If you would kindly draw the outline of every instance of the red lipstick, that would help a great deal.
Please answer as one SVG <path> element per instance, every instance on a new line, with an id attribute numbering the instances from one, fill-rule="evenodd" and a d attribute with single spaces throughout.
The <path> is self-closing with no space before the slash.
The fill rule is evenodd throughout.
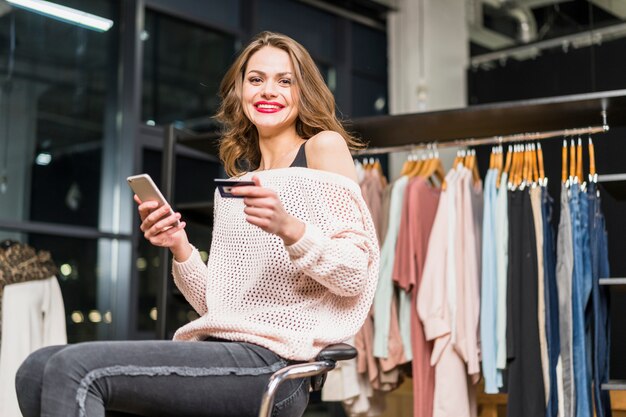
<path id="1" fill-rule="evenodd" d="M 275 102 L 263 101 L 259 101 L 254 103 L 254 105 L 257 111 L 263 113 L 274 113 L 279 111 L 283 109 L 285 107 L 281 103 Z"/>

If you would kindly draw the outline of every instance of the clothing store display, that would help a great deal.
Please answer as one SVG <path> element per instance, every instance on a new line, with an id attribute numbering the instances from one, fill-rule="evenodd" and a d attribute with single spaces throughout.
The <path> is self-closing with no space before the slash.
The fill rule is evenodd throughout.
<path id="1" fill-rule="evenodd" d="M 376 287 L 378 268 L 378 246 L 374 226 L 358 185 L 344 176 L 303 168 L 285 168 L 254 173 L 264 186 L 276 191 L 286 210 L 307 224 L 304 236 L 293 245 L 285 246 L 280 239 L 246 222 L 241 199 L 225 199 L 215 194 L 215 225 L 208 264 L 203 263 L 197 250 L 184 262 L 173 262 L 173 273 L 176 284 L 201 317 L 182 327 L 175 333 L 174 340 L 201 340 L 207 335 L 227 340 L 242 340 L 265 347 L 287 359 L 310 360 L 325 346 L 342 341 L 360 329 L 369 311 Z M 367 268 L 362 270 L 351 267 L 357 258 L 364 258 Z M 246 277 L 251 272 L 259 277 L 252 288 Z M 264 249 L 257 251 L 238 250 L 252 246 Z M 311 337 L 303 340 L 303 327 Z M 276 306 L 270 312 L 265 307 L 266 303 Z M 247 180 L 254 174 L 248 173 L 240 179 Z M 316 197 L 321 194 L 326 197 L 323 201 Z"/>
<path id="2" fill-rule="evenodd" d="M 0 250 L 0 329 L 2 329 L 2 338 L 0 342 L 0 417 L 21 417 L 15 390 L 15 377 L 18 367 L 30 353 L 45 346 L 67 344 L 67 339 L 63 299 L 56 275 L 58 271 L 48 251 L 36 251 L 30 246 L 16 242 L 9 246 L 4 244 Z"/>
<path id="3" fill-rule="evenodd" d="M 582 192 L 577 182 L 564 183 L 560 194 L 561 215 L 556 236 L 552 226 L 552 202 L 543 179 L 522 181 L 497 167 L 488 169 L 484 184 L 463 161 L 447 172 L 441 190 L 416 169 L 409 169 L 389 185 L 378 170 L 361 167 L 359 187 L 366 208 L 372 215 L 372 229 L 381 248 L 380 266 L 373 304 L 353 341 L 360 355 L 354 362 L 344 364 L 328 376 L 329 382 L 322 394 L 324 401 L 341 401 L 349 417 L 379 416 L 384 411 L 385 393 L 395 389 L 407 375 L 402 365 L 410 360 L 413 389 L 413 415 L 417 417 L 476 417 L 476 384 L 483 375 L 486 393 L 508 392 L 507 416 L 589 417 L 594 403 L 597 415 L 610 416 L 610 398 L 598 386 L 608 379 L 608 296 L 597 280 L 608 275 L 605 231 L 597 191 Z M 272 177 L 269 186 L 280 188 L 287 180 Z M 174 263 L 175 273 L 180 274 L 186 265 Z M 237 331 L 224 327 L 222 336 Z M 292 349 L 296 342 L 279 341 Z M 260 343 L 267 335 L 249 342 Z M 351 218 L 359 218 L 360 213 L 350 213 Z M 348 285 L 337 290 L 347 292 Z"/>

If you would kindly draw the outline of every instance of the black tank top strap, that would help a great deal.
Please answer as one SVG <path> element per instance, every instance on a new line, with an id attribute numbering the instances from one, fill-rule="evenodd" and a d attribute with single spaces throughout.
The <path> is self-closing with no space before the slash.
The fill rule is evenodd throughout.
<path id="1" fill-rule="evenodd" d="M 306 142 L 304 142 L 300 147 L 296 156 L 290 166 L 291 167 L 299 167 L 306 168 L 308 167 L 306 157 L 305 146 Z"/>

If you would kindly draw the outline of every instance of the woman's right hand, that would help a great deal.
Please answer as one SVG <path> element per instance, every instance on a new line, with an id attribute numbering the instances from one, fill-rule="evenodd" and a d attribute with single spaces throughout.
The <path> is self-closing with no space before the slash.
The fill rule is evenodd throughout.
<path id="1" fill-rule="evenodd" d="M 165 247 L 170 249 L 177 261 L 181 262 L 187 259 L 192 250 L 185 231 L 186 222 L 181 221 L 181 216 L 179 212 L 174 213 L 168 205 L 160 206 L 156 201 L 149 201 L 143 202 L 134 194 L 134 199 L 138 206 L 139 215 L 141 220 L 140 230 L 144 233 L 144 237 L 153 245 L 160 247 Z"/>

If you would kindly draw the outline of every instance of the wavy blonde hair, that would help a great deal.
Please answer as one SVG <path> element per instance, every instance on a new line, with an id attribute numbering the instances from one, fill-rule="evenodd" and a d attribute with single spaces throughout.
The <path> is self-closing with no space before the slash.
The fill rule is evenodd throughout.
<path id="1" fill-rule="evenodd" d="M 344 138 L 350 150 L 364 147 L 361 141 L 345 130 L 335 113 L 335 101 L 316 65 L 307 50 L 292 38 L 282 34 L 265 31 L 260 33 L 243 49 L 225 75 L 220 86 L 221 105 L 215 117 L 223 126 L 219 149 L 219 156 L 228 175 L 235 176 L 240 175 L 248 169 L 255 169 L 259 166 L 261 156 L 259 147 L 257 130 L 244 113 L 242 103 L 242 90 L 246 67 L 251 56 L 263 47 L 270 46 L 281 49 L 289 54 L 294 71 L 294 84 L 298 89 L 298 116 L 296 120 L 296 132 L 300 137 L 307 139 L 322 131 L 329 130 L 337 132 Z"/>

